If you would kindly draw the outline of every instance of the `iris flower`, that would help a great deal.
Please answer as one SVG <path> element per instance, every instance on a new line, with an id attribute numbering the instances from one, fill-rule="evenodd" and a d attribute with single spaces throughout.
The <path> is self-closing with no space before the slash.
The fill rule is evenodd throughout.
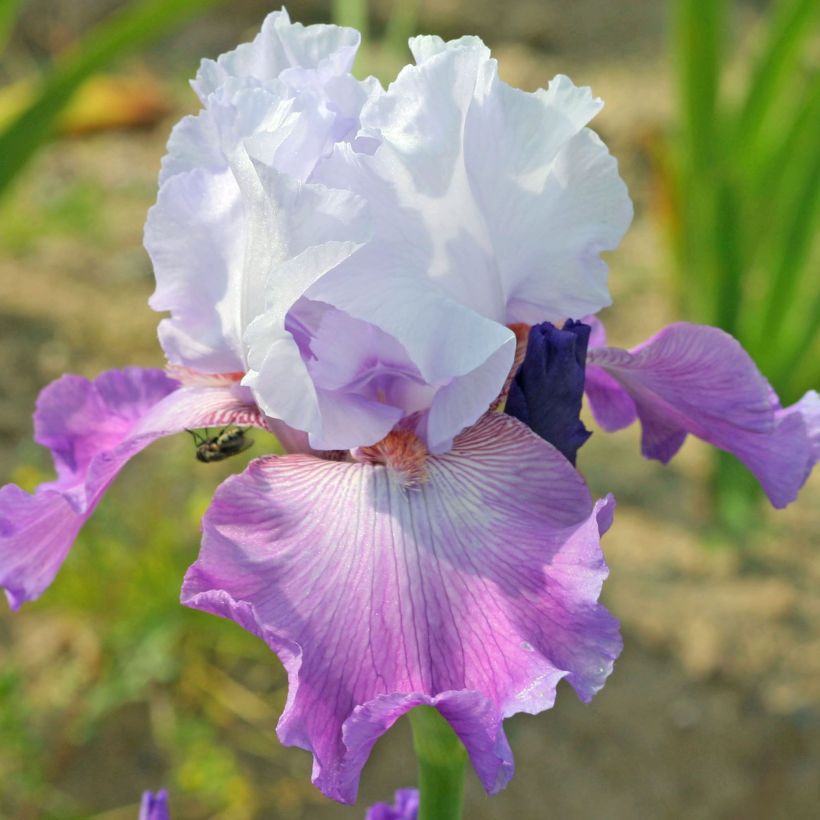
<path id="1" fill-rule="evenodd" d="M 147 791 L 143 792 L 138 820 L 170 820 L 170 816 L 168 806 L 168 794 L 166 788 L 154 793 Z"/>
<path id="2" fill-rule="evenodd" d="M 602 687 L 622 646 L 616 619 L 597 601 L 607 571 L 599 541 L 612 522 L 614 499 L 593 500 L 573 461 L 587 434 L 578 418 L 584 389 L 605 430 L 641 419 L 645 455 L 668 460 L 689 432 L 735 453 L 757 474 L 776 506 L 792 500 L 818 455 L 817 394 L 785 410 L 738 344 L 718 330 L 677 324 L 631 352 L 605 346 L 599 324 L 591 317 L 610 302 L 601 252 L 615 249 L 632 219 L 631 203 L 612 156 L 588 125 L 603 103 L 562 75 L 532 94 L 503 83 L 488 50 L 478 38 L 416 37 L 409 42 L 415 59 L 385 91 L 374 79 L 358 81 L 350 72 L 360 36 L 349 28 L 292 25 L 283 11 L 269 15 L 255 41 L 202 65 L 193 83 L 203 108 L 174 127 L 144 236 L 158 283 L 149 304 L 168 315 L 158 327 L 168 369 L 108 371 L 92 381 L 69 375 L 46 387 L 36 404 L 35 438 L 53 452 L 58 478 L 29 495 L 11 484 L 0 491 L 0 579 L 14 608 L 49 586 L 82 526 L 121 467 L 149 442 L 188 428 L 259 427 L 274 431 L 289 454 L 263 456 L 220 486 L 204 518 L 202 550 L 183 581 L 182 603 L 233 620 L 269 644 L 288 672 L 289 695 L 277 729 L 281 741 L 313 752 L 313 783 L 335 800 L 354 801 L 361 770 L 375 742 L 400 716 L 417 706 L 432 706 L 450 723 L 489 793 L 504 787 L 514 768 L 502 721 L 515 713 L 548 710 L 563 677 L 586 702 Z"/>
<path id="3" fill-rule="evenodd" d="M 392 806 L 385 803 L 376 804 L 368 809 L 365 820 L 416 820 L 419 808 L 419 794 L 417 789 L 398 789 L 395 794 L 395 799 Z"/>

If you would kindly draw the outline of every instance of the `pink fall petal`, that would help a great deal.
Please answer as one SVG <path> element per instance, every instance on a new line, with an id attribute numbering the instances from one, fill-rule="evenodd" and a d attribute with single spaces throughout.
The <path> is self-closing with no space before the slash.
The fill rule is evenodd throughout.
<path id="1" fill-rule="evenodd" d="M 645 456 L 667 463 L 681 447 L 686 436 L 690 433 L 738 457 L 758 479 L 772 504 L 780 509 L 794 500 L 818 459 L 818 433 L 820 401 L 812 390 L 799 403 L 782 409 L 776 394 L 739 343 L 721 329 L 685 323 L 672 324 L 645 342 L 629 350 L 603 346 L 592 348 L 588 355 L 586 391 L 595 420 L 607 431 L 619 430 L 639 418 L 642 426 L 642 451 Z M 606 344 L 599 322 L 591 343 Z"/>
<path id="2" fill-rule="evenodd" d="M 260 459 L 221 486 L 204 520 L 203 548 L 183 583 L 182 601 L 189 606 L 233 619 L 268 643 L 287 667 L 290 693 L 277 730 L 282 742 L 314 753 L 313 781 L 326 795 L 346 803 L 355 800 L 360 772 L 375 742 L 401 715 L 419 704 L 436 706 L 465 744 L 482 783 L 489 792 L 499 791 L 513 774 L 513 763 L 501 720 L 519 712 L 537 713 L 552 706 L 557 682 L 565 676 L 585 702 L 602 687 L 622 646 L 616 621 L 597 601 L 607 571 L 598 541 L 612 521 L 612 497 L 593 505 L 583 480 L 560 453 L 513 418 L 491 412 L 457 438 L 452 452 L 428 459 L 429 481 L 414 487 L 401 487 L 384 466 L 294 456 Z"/>
<path id="3" fill-rule="evenodd" d="M 232 424 L 265 426 L 257 409 L 236 393 L 236 385 L 182 387 L 162 370 L 132 368 L 105 372 L 93 381 L 69 374 L 46 387 L 39 396 L 34 419 L 36 441 L 52 450 L 58 480 L 40 485 L 33 495 L 12 484 L 0 488 L 0 586 L 4 587 L 12 609 L 18 608 L 23 602 L 37 598 L 51 583 L 82 526 L 92 513 L 105 491 L 127 461 L 156 439 L 191 428 Z"/>

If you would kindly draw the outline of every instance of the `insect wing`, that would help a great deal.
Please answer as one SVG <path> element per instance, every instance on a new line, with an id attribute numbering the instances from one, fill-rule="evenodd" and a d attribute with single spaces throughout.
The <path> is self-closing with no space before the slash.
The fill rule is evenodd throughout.
<path id="1" fill-rule="evenodd" d="M 239 454 L 252 446 L 253 440 L 245 436 L 244 431 L 240 431 L 239 435 L 231 438 L 230 440 L 218 444 L 221 454 L 221 458 L 225 458 L 231 456 Z"/>

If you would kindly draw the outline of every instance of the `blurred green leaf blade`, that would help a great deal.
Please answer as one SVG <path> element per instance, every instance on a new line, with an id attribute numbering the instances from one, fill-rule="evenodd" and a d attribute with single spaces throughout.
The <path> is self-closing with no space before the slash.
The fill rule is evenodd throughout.
<path id="1" fill-rule="evenodd" d="M 176 27 L 189 18 L 222 0 L 145 0 L 133 4 L 103 21 L 61 58 L 45 78 L 39 93 L 29 106 L 0 135 L 0 197 L 41 145 L 48 140 L 53 130 L 57 116 L 62 112 L 74 93 L 87 78 L 113 61 L 148 44 Z"/>

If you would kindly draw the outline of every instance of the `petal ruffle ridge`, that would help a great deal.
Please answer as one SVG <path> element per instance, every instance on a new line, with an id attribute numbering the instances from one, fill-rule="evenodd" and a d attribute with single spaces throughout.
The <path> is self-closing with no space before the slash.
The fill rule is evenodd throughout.
<path id="1" fill-rule="evenodd" d="M 410 43 L 419 64 L 404 68 L 385 94 L 371 97 L 361 110 L 362 132 L 378 140 L 379 147 L 370 157 L 337 144 L 333 155 L 318 166 L 314 176 L 325 184 L 348 188 L 366 197 L 374 205 L 377 237 L 397 238 L 412 247 L 431 246 L 433 256 L 423 272 L 453 299 L 483 315 L 502 323 L 553 321 L 599 309 L 610 302 L 606 284 L 606 265 L 597 254 L 616 247 L 632 219 L 631 205 L 616 164 L 600 140 L 584 127 L 602 105 L 585 89 L 576 88 L 566 77 L 555 77 L 548 89 L 529 94 L 512 88 L 499 80 L 496 63 L 480 40 L 470 37 L 444 44 L 439 38 L 416 38 Z M 396 203 L 388 208 L 378 207 L 392 199 Z"/>
<path id="2" fill-rule="evenodd" d="M 428 460 L 429 481 L 413 489 L 402 488 L 383 465 L 331 462 L 300 456 L 259 459 L 242 474 L 222 484 L 205 518 L 203 548 L 183 583 L 182 603 L 232 619 L 267 642 L 284 663 L 289 675 L 289 696 L 277 731 L 282 741 L 314 752 L 314 782 L 328 796 L 348 803 L 355 799 L 359 774 L 375 741 L 404 713 L 417 705 L 435 705 L 459 734 L 485 787 L 493 793 L 505 785 L 514 768 L 501 720 L 520 711 L 537 713 L 553 705 L 556 683 L 565 676 L 585 701 L 602 686 L 621 648 L 617 622 L 597 601 L 606 570 L 598 539 L 611 523 L 612 499 L 593 505 L 582 479 L 561 454 L 514 419 L 491 412 L 457 438 L 451 452 Z"/>
<path id="3" fill-rule="evenodd" d="M 187 427 L 223 426 L 229 424 L 264 426 L 263 417 L 230 387 L 182 387 L 161 370 L 132 368 L 105 372 L 92 382 L 79 376 L 64 376 L 43 389 L 35 413 L 35 440 L 52 450 L 58 480 L 42 484 L 32 495 L 11 484 L 0 488 L 0 586 L 4 588 L 12 609 L 38 597 L 53 580 L 83 524 L 89 518 L 104 493 L 126 462 L 157 438 L 180 432 Z"/>
<path id="4" fill-rule="evenodd" d="M 630 350 L 611 347 L 595 347 L 588 354 L 586 391 L 595 420 L 609 432 L 626 426 L 637 418 L 642 422 L 642 455 L 667 463 L 676 453 L 689 433 L 736 456 L 752 471 L 775 507 L 782 508 L 794 500 L 818 459 L 817 434 L 820 405 L 816 392 L 810 391 L 799 403 L 783 409 L 774 391 L 735 338 L 717 328 L 678 322 L 664 329 L 650 339 Z"/>
<path id="5" fill-rule="evenodd" d="M 354 29 L 332 25 L 312 25 L 306 27 L 300 23 L 292 23 L 285 8 L 268 14 L 259 33 L 252 42 L 242 44 L 232 51 L 221 55 L 217 60 L 204 59 L 192 85 L 204 103 L 208 96 L 229 80 L 251 78 L 261 81 L 273 81 L 287 70 L 316 69 L 333 76 L 350 72 L 361 38 L 359 32 Z"/>

